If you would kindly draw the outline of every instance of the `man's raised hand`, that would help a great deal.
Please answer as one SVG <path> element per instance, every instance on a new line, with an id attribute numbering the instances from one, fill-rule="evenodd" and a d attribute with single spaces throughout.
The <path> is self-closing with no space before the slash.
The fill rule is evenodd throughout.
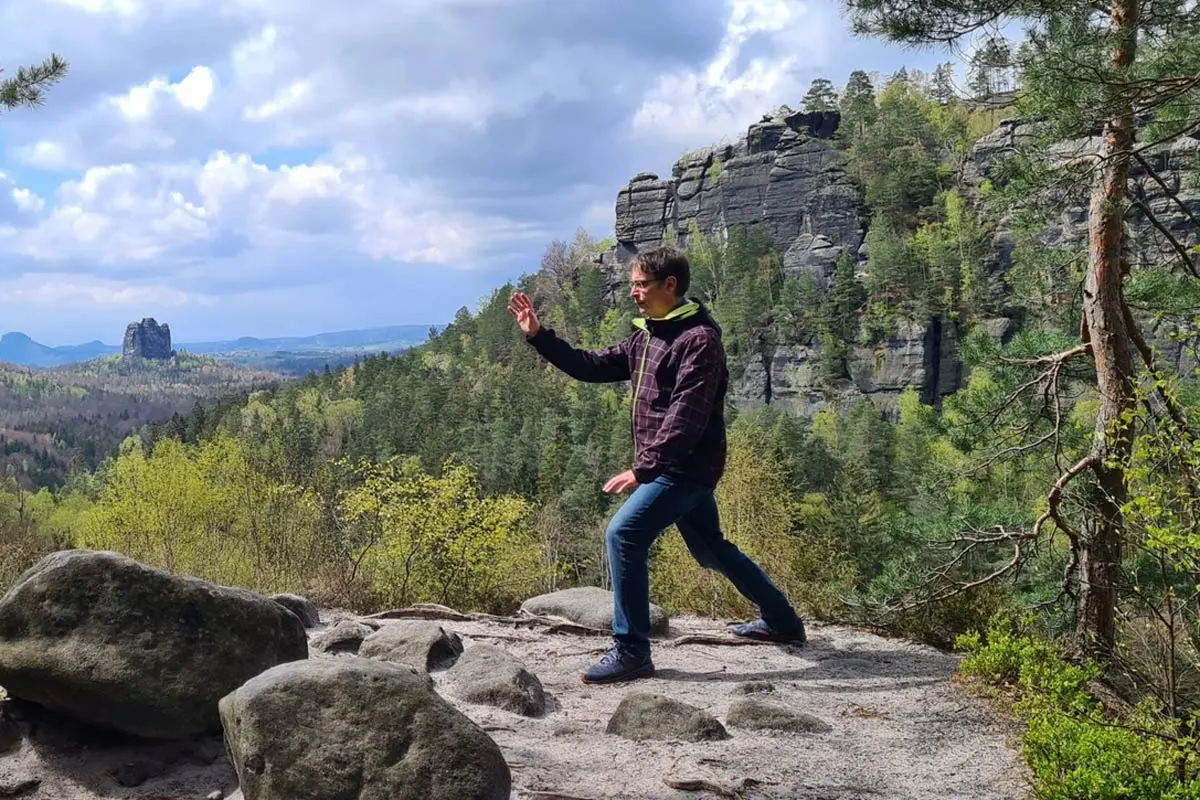
<path id="1" fill-rule="evenodd" d="M 537 334 L 541 326 L 536 312 L 528 296 L 524 293 L 517 292 L 512 295 L 508 308 L 509 313 L 515 317 L 520 328 L 527 337 L 531 337 Z"/>

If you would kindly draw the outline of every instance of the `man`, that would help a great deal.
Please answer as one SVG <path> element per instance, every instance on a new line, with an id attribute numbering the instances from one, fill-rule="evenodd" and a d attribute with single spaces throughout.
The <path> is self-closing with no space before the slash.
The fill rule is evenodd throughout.
<path id="1" fill-rule="evenodd" d="M 673 248 L 659 247 L 637 255 L 631 264 L 630 296 L 644 316 L 634 320 L 635 332 L 623 343 L 592 352 L 575 348 L 541 325 L 527 294 L 513 293 L 509 308 L 529 342 L 541 356 L 568 375 L 587 382 L 631 381 L 635 456 L 632 468 L 609 479 L 603 491 L 615 494 L 635 490 L 608 525 L 606 540 L 614 599 L 613 644 L 599 662 L 587 668 L 581 678 L 586 683 L 609 683 L 651 676 L 648 555 L 652 543 L 663 530 L 675 523 L 693 557 L 703 566 L 723 573 L 742 594 L 760 608 L 761 619 L 733 628 L 736 635 L 769 641 L 804 643 L 804 622 L 764 572 L 721 533 L 714 491 L 725 467 L 726 443 L 723 406 L 727 385 L 727 369 L 720 330 L 701 303 L 684 299 L 691 280 L 687 257 Z"/>

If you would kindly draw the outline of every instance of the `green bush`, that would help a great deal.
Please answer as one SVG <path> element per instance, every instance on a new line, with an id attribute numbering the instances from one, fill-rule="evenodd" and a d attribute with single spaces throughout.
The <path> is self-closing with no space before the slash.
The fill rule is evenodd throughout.
<path id="1" fill-rule="evenodd" d="M 1181 728 L 1149 700 L 1140 704 L 1123 719 L 1112 719 L 1088 690 L 1088 684 L 1101 675 L 1095 665 L 1075 665 L 1064 660 L 1049 641 L 1022 632 L 1010 621 L 996 621 L 981 635 L 977 632 L 958 637 L 957 647 L 966 653 L 960 673 L 979 682 L 993 693 L 1011 699 L 1013 710 L 1027 727 L 1021 751 L 1032 772 L 1034 795 L 1042 800 L 1182 800 L 1200 797 L 1200 781 L 1196 780 L 1196 756 L 1191 738 L 1177 735 Z"/>

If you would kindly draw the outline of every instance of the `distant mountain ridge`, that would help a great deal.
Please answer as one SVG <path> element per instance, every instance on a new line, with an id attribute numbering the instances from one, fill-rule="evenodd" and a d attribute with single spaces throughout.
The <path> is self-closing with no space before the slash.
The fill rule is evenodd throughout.
<path id="1" fill-rule="evenodd" d="M 260 354 L 280 352 L 317 354 L 324 351 L 343 353 L 347 351 L 366 351 L 377 345 L 380 350 L 403 349 L 425 342 L 431 328 L 441 327 L 428 325 L 395 325 L 320 333 L 309 336 L 261 338 L 243 336 L 237 339 L 179 343 L 176 347 L 181 351 L 214 356 L 244 354 Z M 48 346 L 37 342 L 23 332 L 9 332 L 0 336 L 0 361 L 30 367 L 48 368 L 121 353 L 123 347 L 96 340 L 76 345 Z"/>

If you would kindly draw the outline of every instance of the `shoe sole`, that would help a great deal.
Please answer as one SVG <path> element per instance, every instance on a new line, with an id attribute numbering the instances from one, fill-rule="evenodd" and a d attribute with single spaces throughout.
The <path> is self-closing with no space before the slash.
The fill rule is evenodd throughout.
<path id="1" fill-rule="evenodd" d="M 755 634 L 740 634 L 734 633 L 733 635 L 737 638 L 768 643 L 772 643 L 802 645 L 807 642 L 807 638 L 786 637 Z"/>
<path id="2" fill-rule="evenodd" d="M 654 676 L 655 670 L 651 668 L 647 671 L 640 671 L 617 677 L 601 679 L 590 679 L 585 675 L 581 675 L 581 682 L 590 685 L 601 685 L 626 682 L 643 678 L 649 678 Z"/>

